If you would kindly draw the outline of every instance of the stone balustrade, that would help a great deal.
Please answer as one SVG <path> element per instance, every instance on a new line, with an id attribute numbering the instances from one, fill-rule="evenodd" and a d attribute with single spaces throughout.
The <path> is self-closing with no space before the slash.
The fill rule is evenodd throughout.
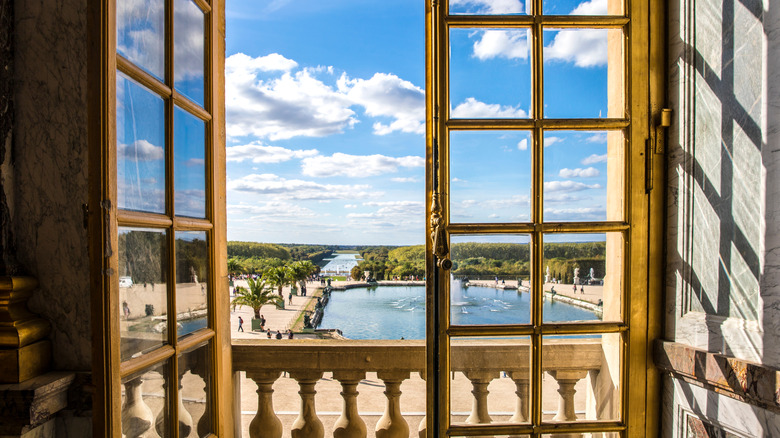
<path id="1" fill-rule="evenodd" d="M 379 438 L 406 438 L 410 436 L 410 426 L 402 414 L 400 403 L 401 383 L 417 372 L 424 378 L 425 346 L 423 341 L 357 341 L 303 340 L 268 342 L 248 340 L 233 340 L 233 366 L 235 372 L 242 372 L 257 384 L 258 402 L 256 414 L 249 425 L 249 437 L 254 438 L 281 438 L 282 424 L 273 407 L 273 384 L 285 371 L 299 384 L 300 412 L 291 429 L 292 438 L 323 438 L 326 432 L 315 407 L 315 385 L 324 373 L 330 373 L 341 385 L 342 411 L 332 430 L 327 431 L 337 438 L 358 438 L 367 436 L 366 423 L 358 413 L 358 384 L 371 371 L 384 383 L 386 400 L 384 413 L 376 424 L 375 436 Z M 516 401 L 513 415 L 506 421 L 520 423 L 529 421 L 530 349 L 527 340 L 459 340 L 451 346 L 451 366 L 453 372 L 461 372 L 472 383 L 472 410 L 465 423 L 480 424 L 493 422 L 488 405 L 488 385 L 503 374 L 514 381 Z M 575 409 L 575 385 L 582 379 L 593 379 L 606 364 L 601 340 L 557 339 L 544 344 L 542 360 L 544 372 L 558 383 L 558 407 L 552 421 L 573 421 L 578 419 Z M 419 425 L 414 425 L 420 436 L 425 436 L 426 421 L 424 416 Z M 588 419 L 600 419 L 597 414 L 591 414 Z M 589 397 L 595 397 L 595 392 L 588 389 Z M 589 401 L 590 405 L 600 404 Z"/>

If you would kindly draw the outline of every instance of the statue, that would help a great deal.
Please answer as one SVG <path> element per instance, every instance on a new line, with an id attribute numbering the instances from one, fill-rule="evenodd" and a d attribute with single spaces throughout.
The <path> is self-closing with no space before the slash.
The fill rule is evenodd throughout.
<path id="1" fill-rule="evenodd" d="M 594 275 L 594 269 L 592 268 L 590 268 L 590 270 L 589 274 L 590 280 L 593 280 L 595 278 Z"/>
<path id="2" fill-rule="evenodd" d="M 308 312 L 304 314 L 303 322 L 304 326 L 305 329 L 309 329 L 313 328 L 311 321 L 311 318 L 309 312 Z"/>
<path id="3" fill-rule="evenodd" d="M 546 270 L 545 278 L 544 282 L 547 283 L 549 282 L 550 276 L 550 270 L 549 265 L 547 265 Z"/>
<path id="4" fill-rule="evenodd" d="M 577 267 L 575 268 L 574 269 L 574 283 L 575 285 L 580 284 L 579 279 L 579 268 Z"/>

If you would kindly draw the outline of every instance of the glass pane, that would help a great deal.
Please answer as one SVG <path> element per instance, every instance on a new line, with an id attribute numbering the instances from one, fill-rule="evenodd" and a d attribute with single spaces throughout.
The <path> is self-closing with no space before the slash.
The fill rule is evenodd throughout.
<path id="1" fill-rule="evenodd" d="M 174 164 L 175 186 L 175 211 L 177 216 L 186 216 L 200 218 L 205 218 L 206 192 L 205 149 L 205 123 L 177 106 L 174 111 Z"/>
<path id="2" fill-rule="evenodd" d="M 531 342 L 528 336 L 483 338 L 450 338 L 450 349 L 451 372 L 450 380 L 450 403 L 453 423 L 479 424 L 490 423 L 527 423 L 531 421 L 530 413 L 531 375 Z"/>
<path id="3" fill-rule="evenodd" d="M 450 173 L 451 179 L 450 196 L 451 221 L 455 223 L 500 222 L 530 222 L 531 172 L 531 133 L 526 131 L 455 131 L 450 133 Z"/>
<path id="4" fill-rule="evenodd" d="M 177 91 L 203 106 L 204 102 L 204 74 L 205 64 L 204 57 L 205 23 L 204 14 L 196 4 L 190 0 L 176 0 L 174 6 L 174 53 L 175 87 Z"/>
<path id="5" fill-rule="evenodd" d="M 119 227 L 118 232 L 119 265 L 120 337 L 121 360 L 126 360 L 154 349 L 166 343 L 167 333 L 166 317 L 167 313 L 167 275 L 168 257 L 166 232 L 162 230 L 125 228 Z"/>
<path id="6" fill-rule="evenodd" d="M 624 117 L 623 96 L 623 64 L 622 31 L 602 29 L 545 29 L 544 34 L 544 117 L 549 118 L 585 118 Z"/>
<path id="7" fill-rule="evenodd" d="M 531 69 L 529 45 L 530 29 L 461 29 L 450 29 L 450 110 L 452 118 L 481 119 L 505 119 L 528 118 L 531 106 Z"/>
<path id="8" fill-rule="evenodd" d="M 620 333 L 571 336 L 544 336 L 542 343 L 542 365 L 543 369 L 542 394 L 543 421 L 569 421 L 596 420 L 617 421 L 621 420 L 621 395 L 622 355 L 623 341 Z"/>
<path id="9" fill-rule="evenodd" d="M 117 36 L 117 53 L 131 61 L 162 81 L 164 77 L 165 53 L 164 47 L 165 35 L 165 2 L 161 0 L 138 0 L 134 1 L 116 1 L 117 14 L 116 18 Z"/>
<path id="10" fill-rule="evenodd" d="M 212 365 L 210 359 L 211 344 L 209 343 L 183 354 L 179 359 L 178 364 L 179 368 L 178 372 L 180 389 L 179 390 L 180 401 L 179 410 L 179 429 L 181 437 L 206 437 L 213 431 L 210 414 L 212 401 L 211 384 Z"/>
<path id="11" fill-rule="evenodd" d="M 546 15 L 623 15 L 623 0 L 543 0 L 543 13 Z"/>
<path id="12" fill-rule="evenodd" d="M 121 421 L 123 437 L 135 437 L 168 436 L 166 432 L 170 423 L 168 380 L 168 371 L 170 364 L 166 362 L 150 369 L 127 377 L 122 380 L 122 394 Z"/>
<path id="13" fill-rule="evenodd" d="M 181 231 L 176 233 L 176 296 L 178 331 L 179 336 L 185 335 L 207 326 L 208 309 L 207 304 L 209 268 L 208 243 L 205 231 Z"/>
<path id="14" fill-rule="evenodd" d="M 521 0 L 449 0 L 449 14 L 456 14 L 483 15 L 523 15 L 529 13 L 530 2 Z"/>
<path id="15" fill-rule="evenodd" d="M 525 324 L 530 322 L 531 306 L 529 289 L 530 267 L 530 235 L 507 235 L 473 236 L 452 235 L 451 240 L 451 253 L 452 261 L 450 298 L 451 302 L 451 324 L 456 325 L 483 324 Z"/>
<path id="16" fill-rule="evenodd" d="M 544 222 L 623 221 L 624 193 L 625 144 L 622 131 L 597 132 L 577 131 L 547 131 L 544 136 Z"/>
<path id="17" fill-rule="evenodd" d="M 623 287 L 623 238 L 621 232 L 592 234 L 548 234 L 544 236 L 544 283 L 545 302 L 543 313 L 545 322 L 596 321 L 601 320 L 613 322 L 622 320 L 621 313 Z"/>
<path id="18" fill-rule="evenodd" d="M 163 100 L 138 84 L 119 73 L 117 77 L 117 127 L 117 176 L 118 208 L 123 209 L 160 213 L 165 213 L 165 120 Z"/>

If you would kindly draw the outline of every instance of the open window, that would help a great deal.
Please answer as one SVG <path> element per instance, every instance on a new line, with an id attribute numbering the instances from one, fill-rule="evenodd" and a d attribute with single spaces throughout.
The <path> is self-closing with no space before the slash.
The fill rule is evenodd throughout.
<path id="1" fill-rule="evenodd" d="M 483 3 L 446 1 L 434 1 L 428 11 L 427 107 L 428 125 L 428 280 L 428 426 L 435 436 L 644 436 L 645 414 L 649 401 L 646 386 L 651 369 L 647 365 L 648 286 L 647 205 L 645 177 L 648 108 L 647 2 L 629 0 L 577 3 L 530 0 L 523 11 L 479 6 Z M 528 267 L 528 274 L 506 284 L 529 302 L 513 324 L 470 324 L 463 314 L 478 277 L 484 282 L 489 271 L 464 273 L 463 264 L 480 265 L 469 244 L 491 242 L 516 252 L 511 262 Z M 502 376 L 515 383 L 515 403 L 503 418 L 492 419 L 489 408 L 502 402 L 490 395 L 490 388 Z M 474 408 L 469 418 L 457 418 L 455 403 L 469 389 L 474 396 Z M 574 300 L 581 306 L 594 305 L 593 313 L 559 314 L 554 304 Z M 471 388 L 454 387 L 450 374 L 466 368 Z M 473 103 L 480 102 L 502 109 L 487 117 Z M 589 255 L 574 261 L 560 255 L 573 248 Z M 481 167 L 473 157 L 493 156 L 490 166 Z M 499 93 L 486 94 L 487 84 Z M 549 406 L 558 401 L 557 412 Z"/>
<path id="2" fill-rule="evenodd" d="M 89 210 L 100 219 L 92 221 L 97 242 L 92 243 L 93 272 L 103 273 L 93 276 L 93 315 L 96 364 L 95 380 L 98 388 L 95 422 L 95 436 L 137 436 L 155 431 L 162 436 L 223 436 L 229 425 L 231 400 L 229 338 L 223 315 L 227 312 L 224 221 L 223 54 L 223 3 L 217 0 L 107 1 L 94 5 L 90 17 L 93 28 L 91 78 L 91 174 L 92 184 Z"/>

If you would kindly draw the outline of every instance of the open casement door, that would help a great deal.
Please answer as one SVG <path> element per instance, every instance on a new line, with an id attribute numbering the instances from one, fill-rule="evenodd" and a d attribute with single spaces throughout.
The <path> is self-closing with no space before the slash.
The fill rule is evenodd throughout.
<path id="1" fill-rule="evenodd" d="M 91 240 L 94 409 L 93 436 L 233 436 L 232 389 L 226 259 L 225 208 L 224 83 L 224 4 L 223 0 L 105 1 L 90 2 L 89 26 L 90 178 L 89 221 Z"/>
<path id="2" fill-rule="evenodd" d="M 627 437 L 656 435 L 658 377 L 650 361 L 650 343 L 660 327 L 648 290 L 659 282 L 648 275 L 659 270 L 660 246 L 650 241 L 651 169 L 659 164 L 646 161 L 646 151 L 654 155 L 650 132 L 649 2 L 642 0 L 607 0 L 604 8 L 593 7 L 597 2 L 585 3 L 571 14 L 577 3 L 560 6 L 554 1 L 530 0 L 522 11 L 491 11 L 489 7 L 468 9 L 478 2 L 426 0 L 427 244 L 427 436 Z M 501 302 L 501 294 L 510 293 L 528 305 L 517 309 L 516 323 L 472 324 L 467 315 Z M 489 268 L 479 261 L 478 245 L 489 243 L 500 262 Z M 600 99 L 604 111 L 591 112 L 577 101 Z M 515 277 L 500 276 L 499 266 L 513 264 Z M 584 41 L 578 52 L 564 51 L 566 45 Z"/>

